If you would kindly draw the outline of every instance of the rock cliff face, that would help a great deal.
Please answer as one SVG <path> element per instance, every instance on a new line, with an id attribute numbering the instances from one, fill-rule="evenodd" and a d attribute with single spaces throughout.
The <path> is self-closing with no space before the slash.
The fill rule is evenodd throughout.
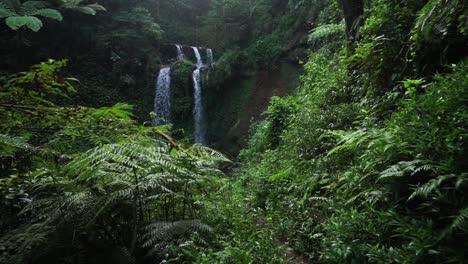
<path id="1" fill-rule="evenodd" d="M 287 95 L 294 90 L 298 83 L 298 78 L 301 72 L 301 68 L 298 64 L 282 59 L 268 69 L 260 69 L 250 76 L 242 76 L 229 81 L 223 85 L 222 91 L 210 96 L 214 96 L 218 99 L 212 101 L 212 105 L 208 105 L 208 131 L 211 142 L 214 146 L 226 151 L 232 155 L 236 155 L 240 149 L 245 143 L 248 137 L 249 129 L 254 122 L 260 120 L 263 112 L 267 110 L 268 105 L 272 96 L 283 96 Z"/>

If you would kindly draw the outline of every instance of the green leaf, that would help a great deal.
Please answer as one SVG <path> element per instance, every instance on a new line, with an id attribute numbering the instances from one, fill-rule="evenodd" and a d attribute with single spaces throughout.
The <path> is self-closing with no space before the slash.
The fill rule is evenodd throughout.
<path id="1" fill-rule="evenodd" d="M 8 17 L 13 16 L 16 14 L 6 9 L 1 8 L 1 5 L 0 8 L 0 18 L 6 18 Z"/>
<path id="2" fill-rule="evenodd" d="M 49 3 L 44 1 L 26 1 L 28 2 L 24 2 L 21 6 L 21 12 L 17 12 L 20 14 L 25 15 L 30 15 L 33 13 L 37 10 L 41 9 L 46 8 L 49 6 Z"/>
<path id="3" fill-rule="evenodd" d="M 21 6 L 21 2 L 18 0 L 11 0 L 7 1 L 3 0 L 0 0 L 0 9 L 6 10 L 15 14 L 16 14 L 15 10 L 19 9 Z"/>
<path id="4" fill-rule="evenodd" d="M 111 107 L 106 107 L 100 108 L 96 110 L 92 113 L 93 116 L 101 118 L 113 118 L 130 119 L 132 116 L 131 110 L 133 109 L 133 106 L 127 104 L 121 103 L 117 103 L 117 104 Z"/>
<path id="5" fill-rule="evenodd" d="M 35 17 L 31 16 L 10 16 L 12 17 L 8 17 L 5 21 L 7 26 L 14 30 L 17 30 L 22 27 L 25 26 L 32 30 L 32 31 L 36 32 L 43 26 L 42 21 Z"/>
<path id="6" fill-rule="evenodd" d="M 32 15 L 37 15 L 53 19 L 60 21 L 64 20 L 60 12 L 54 9 L 40 9 L 33 13 Z"/>
<path id="7" fill-rule="evenodd" d="M 290 176 L 291 175 L 290 168 L 289 169 L 282 171 L 276 174 L 269 177 L 269 181 L 272 182 L 280 181 L 286 179 L 288 179 Z"/>
<path id="8" fill-rule="evenodd" d="M 330 36 L 343 35 L 345 31 L 345 27 L 344 23 L 340 23 L 342 24 L 328 24 L 316 27 L 316 28 L 312 30 L 311 34 L 309 36 L 309 41 L 313 41 L 330 37 Z"/>
<path id="9" fill-rule="evenodd" d="M 84 6 L 82 7 L 75 7 L 72 9 L 82 13 L 90 15 L 94 15 L 96 14 L 96 10 L 92 9 L 94 8 Z"/>
<path id="10" fill-rule="evenodd" d="M 85 6 L 91 8 L 96 11 L 107 11 L 105 7 L 101 5 L 94 3 L 96 4 L 92 4 Z"/>

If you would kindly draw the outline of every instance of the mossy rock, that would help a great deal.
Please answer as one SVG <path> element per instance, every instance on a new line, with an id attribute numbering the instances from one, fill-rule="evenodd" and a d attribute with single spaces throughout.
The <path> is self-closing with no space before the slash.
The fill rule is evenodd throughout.
<path id="1" fill-rule="evenodd" d="M 159 71 L 160 60 L 158 51 L 144 53 L 137 57 L 133 57 L 121 51 L 119 59 L 106 63 L 97 60 L 94 54 L 83 55 L 79 60 L 71 61 L 68 70 L 70 74 L 81 81 L 75 85 L 79 92 L 78 99 L 82 104 L 94 107 L 110 106 L 120 102 L 125 102 L 134 105 L 134 114 L 139 122 L 149 121 L 150 117 L 149 113 L 153 110 L 153 103 L 157 76 Z"/>
<path id="2" fill-rule="evenodd" d="M 194 102 L 194 86 L 192 77 L 192 73 L 196 68 L 192 62 L 184 60 L 186 61 L 178 61 L 172 65 L 171 78 L 171 108 L 173 120 L 172 120 L 175 130 L 183 130 L 185 136 L 193 134 L 194 126 L 193 114 Z M 182 137 L 180 131 L 174 136 L 178 137 Z"/>

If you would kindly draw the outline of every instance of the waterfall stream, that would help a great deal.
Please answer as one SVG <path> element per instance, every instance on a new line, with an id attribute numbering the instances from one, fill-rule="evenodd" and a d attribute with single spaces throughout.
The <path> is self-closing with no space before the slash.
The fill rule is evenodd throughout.
<path id="1" fill-rule="evenodd" d="M 213 53 L 212 49 L 208 48 L 206 49 L 207 57 L 207 64 L 209 65 L 213 64 L 214 60 L 213 57 Z"/>
<path id="2" fill-rule="evenodd" d="M 171 93 L 170 89 L 171 77 L 170 79 L 171 67 L 167 67 L 161 69 L 158 76 L 156 86 L 156 94 L 154 102 L 154 111 L 156 116 L 152 122 L 156 125 L 161 125 L 170 122 L 171 116 L 170 93 Z"/>
<path id="3" fill-rule="evenodd" d="M 177 49 L 177 60 L 185 60 L 185 56 L 183 52 L 182 46 L 177 44 L 175 45 Z"/>
<path id="4" fill-rule="evenodd" d="M 201 88 L 200 79 L 200 74 L 201 70 L 202 69 L 198 68 L 193 72 L 194 90 L 194 97 L 195 101 L 194 110 L 195 132 L 195 142 L 203 144 L 206 144 L 205 136 L 206 132 L 204 128 L 204 118 L 202 100 Z"/>
<path id="5" fill-rule="evenodd" d="M 201 68 L 203 66 L 203 62 L 198 48 L 196 47 L 192 47 L 193 50 L 196 57 L 196 64 L 197 68 Z"/>
<path id="6" fill-rule="evenodd" d="M 204 128 L 204 117 L 202 101 L 201 80 L 200 75 L 203 64 L 200 53 L 197 47 L 192 47 L 196 57 L 196 66 L 197 68 L 193 71 L 193 75 L 192 75 L 194 83 L 194 96 L 195 104 L 193 114 L 194 112 L 195 132 L 195 142 L 197 143 L 206 144 L 205 136 L 206 132 Z"/>
<path id="7" fill-rule="evenodd" d="M 196 69 L 192 72 L 192 77 L 194 84 L 194 107 L 193 111 L 195 131 L 195 142 L 205 145 L 207 144 L 206 139 L 205 119 L 202 101 L 201 72 L 204 65 L 210 65 L 214 62 L 212 49 L 206 48 L 206 64 L 203 63 L 199 48 L 195 47 L 192 47 L 196 58 Z M 171 67 L 161 68 L 158 76 L 156 86 L 156 95 L 154 101 L 154 111 L 156 116 L 152 122 L 156 125 L 168 124 L 171 120 L 171 87 L 170 89 L 171 81 Z M 186 56 L 183 52 L 183 47 L 176 44 L 177 52 L 177 60 L 185 60 Z"/>

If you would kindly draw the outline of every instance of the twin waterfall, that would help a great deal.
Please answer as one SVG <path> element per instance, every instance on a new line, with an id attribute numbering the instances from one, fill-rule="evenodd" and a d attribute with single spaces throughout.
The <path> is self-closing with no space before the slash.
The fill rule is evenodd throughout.
<path id="1" fill-rule="evenodd" d="M 213 64 L 213 53 L 211 49 L 206 49 L 206 64 L 203 63 L 199 49 L 196 47 L 191 47 L 196 57 L 196 68 L 193 72 L 192 76 L 194 84 L 194 108 L 193 112 L 194 116 L 195 136 L 195 142 L 205 145 L 207 144 L 206 139 L 206 130 L 204 126 L 204 114 L 202 101 L 201 80 L 201 70 L 204 66 Z M 161 125 L 171 121 L 171 106 L 170 102 L 171 96 L 170 84 L 171 80 L 170 73 L 171 75 L 171 67 L 167 67 L 160 70 L 156 85 L 156 94 L 154 102 L 154 111 L 156 115 L 154 122 L 155 125 Z M 175 45 L 177 50 L 177 60 L 185 60 L 186 56 L 184 55 L 182 45 Z"/>
<path id="2" fill-rule="evenodd" d="M 171 110 L 170 99 L 170 92 L 171 94 L 170 88 L 171 76 L 170 78 L 171 68 L 167 67 L 161 69 L 157 80 L 156 93 L 154 103 L 154 112 L 156 116 L 153 121 L 155 125 L 161 125 L 171 120 L 171 113 L 170 108 Z"/>

